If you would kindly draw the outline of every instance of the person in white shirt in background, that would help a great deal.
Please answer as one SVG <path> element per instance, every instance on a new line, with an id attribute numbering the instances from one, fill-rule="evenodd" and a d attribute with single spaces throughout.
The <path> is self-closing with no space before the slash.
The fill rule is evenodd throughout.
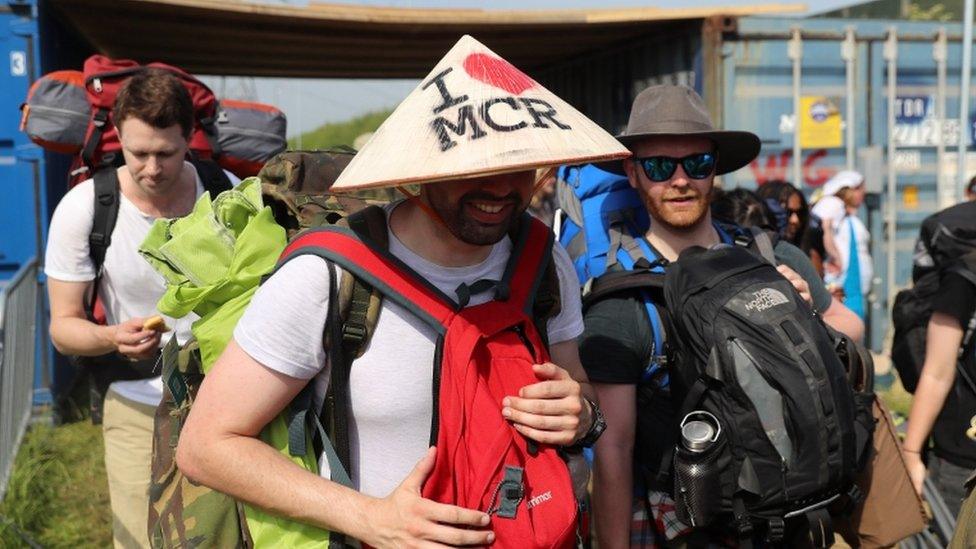
<path id="1" fill-rule="evenodd" d="M 870 289 L 873 272 L 873 263 L 870 253 L 870 233 L 857 215 L 865 197 L 864 176 L 855 171 L 845 170 L 837 173 L 824 185 L 822 197 L 814 205 L 811 212 L 822 220 L 824 233 L 824 244 L 828 257 L 824 263 L 825 281 L 832 290 L 843 290 L 845 305 L 863 319 L 866 313 L 866 297 Z"/>

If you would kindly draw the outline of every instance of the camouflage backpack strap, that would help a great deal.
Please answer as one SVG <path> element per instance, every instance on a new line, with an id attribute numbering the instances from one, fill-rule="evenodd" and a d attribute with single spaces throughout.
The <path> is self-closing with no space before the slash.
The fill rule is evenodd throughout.
<path id="1" fill-rule="evenodd" d="M 361 355 L 370 339 L 377 323 L 382 300 L 382 295 L 368 284 L 343 270 L 339 296 L 339 312 L 342 319 L 342 337 L 343 347 L 347 357 L 354 359 Z M 346 218 L 341 224 L 345 224 L 363 238 L 372 241 L 380 250 L 389 248 L 386 214 L 380 206 L 370 206 Z"/>
<path id="2" fill-rule="evenodd" d="M 377 323 L 382 301 L 381 294 L 364 281 L 342 269 L 335 310 L 340 321 L 340 326 L 330 326 L 326 337 L 331 365 L 330 383 L 321 412 L 321 423 L 326 427 L 339 459 L 348 471 L 349 467 L 348 412 L 348 384 L 351 365 L 364 351 Z M 388 247 L 386 215 L 381 207 L 371 206 L 352 215 L 340 222 L 384 249 Z"/>

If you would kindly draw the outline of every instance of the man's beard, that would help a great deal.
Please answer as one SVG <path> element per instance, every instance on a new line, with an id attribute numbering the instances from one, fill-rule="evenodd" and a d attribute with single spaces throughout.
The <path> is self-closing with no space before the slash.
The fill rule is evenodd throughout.
<path id="1" fill-rule="evenodd" d="M 710 204 L 710 193 L 704 195 L 694 191 L 687 193 L 667 195 L 655 200 L 648 194 L 642 191 L 642 199 L 651 217 L 651 223 L 659 223 L 673 230 L 685 230 L 696 226 L 706 217 Z M 693 198 L 694 202 L 690 207 L 676 211 L 668 204 L 667 199 L 680 198 L 683 197 Z"/>
<path id="2" fill-rule="evenodd" d="M 525 207 L 520 196 L 515 191 L 502 198 L 481 191 L 474 191 L 464 195 L 454 204 L 450 204 L 443 200 L 443 195 L 433 192 L 428 194 L 428 199 L 432 208 L 441 218 L 453 236 L 465 243 L 479 246 L 492 245 L 498 242 L 508 234 L 519 218 Z M 512 206 L 504 219 L 500 223 L 485 224 L 472 217 L 467 213 L 468 205 L 472 202 L 480 200 L 495 203 L 503 201 L 508 203 Z"/>

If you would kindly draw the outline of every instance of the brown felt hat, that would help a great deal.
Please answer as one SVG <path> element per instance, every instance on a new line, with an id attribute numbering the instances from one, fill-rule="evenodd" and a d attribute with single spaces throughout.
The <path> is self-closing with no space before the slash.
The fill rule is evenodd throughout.
<path id="1" fill-rule="evenodd" d="M 647 88 L 637 95 L 632 106 L 628 123 L 625 131 L 615 137 L 628 148 L 634 143 L 650 137 L 685 136 L 698 136 L 707 138 L 715 142 L 718 155 L 716 175 L 732 172 L 743 167 L 756 158 L 760 150 L 760 139 L 752 132 L 721 130 L 714 127 L 702 98 L 691 87 L 680 85 L 655 85 Z M 618 173 L 622 172 L 622 164 L 618 162 L 604 162 L 601 167 Z"/>

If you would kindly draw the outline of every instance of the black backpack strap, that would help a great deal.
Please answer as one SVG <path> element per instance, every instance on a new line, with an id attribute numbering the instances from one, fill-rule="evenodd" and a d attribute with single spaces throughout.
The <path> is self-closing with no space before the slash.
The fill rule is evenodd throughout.
<path id="1" fill-rule="evenodd" d="M 548 321 L 558 315 L 561 310 L 561 302 L 560 285 L 557 270 L 553 261 L 549 261 L 541 278 L 534 297 L 532 312 L 533 323 L 546 348 L 550 346 L 548 330 Z"/>
<path id="2" fill-rule="evenodd" d="M 100 108 L 93 114 L 92 121 L 93 129 L 87 140 L 81 153 L 82 160 L 90 169 L 94 169 L 94 156 L 103 135 L 109 122 L 110 111 L 104 108 Z"/>
<path id="3" fill-rule="evenodd" d="M 595 302 L 610 294 L 633 289 L 663 289 L 664 274 L 647 269 L 627 271 L 613 271 L 589 280 L 584 286 L 582 299 L 584 311 Z"/>
<path id="4" fill-rule="evenodd" d="M 117 169 L 110 167 L 106 167 L 94 172 L 94 205 L 93 222 L 89 237 L 89 254 L 95 270 L 95 278 L 90 296 L 84 305 L 88 317 L 92 318 L 100 280 L 107 250 L 111 243 L 111 237 L 115 227 L 119 210 L 119 196 L 120 192 Z"/>
<path id="5" fill-rule="evenodd" d="M 202 159 L 191 154 L 189 160 L 196 170 L 200 178 L 204 190 L 210 194 L 211 199 L 213 199 L 222 192 L 231 189 L 233 186 L 229 178 L 222 168 L 217 163 L 212 160 Z"/>
<path id="6" fill-rule="evenodd" d="M 197 119 L 204 135 L 211 149 L 212 158 L 219 158 L 223 152 L 218 139 L 218 131 L 216 125 L 219 114 L 212 117 L 202 117 Z M 215 107 L 215 111 L 219 112 L 219 102 Z"/>

